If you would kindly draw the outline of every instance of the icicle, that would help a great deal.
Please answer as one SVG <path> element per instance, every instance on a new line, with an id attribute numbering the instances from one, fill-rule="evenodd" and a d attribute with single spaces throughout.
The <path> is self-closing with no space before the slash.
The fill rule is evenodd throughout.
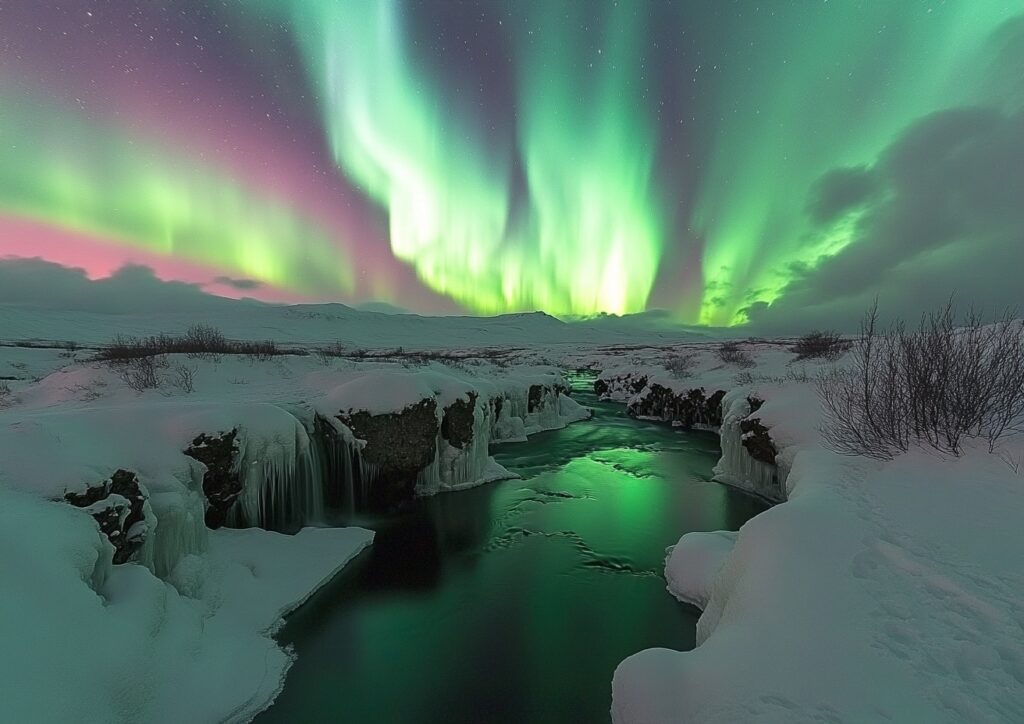
<path id="1" fill-rule="evenodd" d="M 500 465 L 489 454 L 492 432 L 495 428 L 491 404 L 479 398 L 475 406 L 471 440 L 461 449 L 453 446 L 439 433 L 436 440 L 436 450 L 433 462 L 418 475 L 416 489 L 417 495 L 430 495 L 443 491 L 457 490 L 516 476 Z"/>
<path id="2" fill-rule="evenodd" d="M 361 441 L 355 439 L 351 431 L 335 418 L 318 416 L 314 419 L 314 432 L 312 440 L 321 461 L 322 486 L 327 506 L 348 515 L 358 512 L 366 502 L 365 493 L 361 486 L 357 492 L 357 478 L 361 475 L 357 471 Z"/>
<path id="3" fill-rule="evenodd" d="M 771 501 L 780 502 L 785 500 L 785 470 L 753 458 L 742 444 L 742 433 L 739 423 L 752 412 L 744 394 L 733 390 L 723 401 L 723 423 L 720 430 L 720 440 L 722 455 L 714 470 L 714 480 L 755 493 Z"/>
<path id="4" fill-rule="evenodd" d="M 306 524 L 322 522 L 325 514 L 325 477 L 319 454 L 305 429 L 296 418 L 292 418 L 294 423 L 291 440 L 279 435 L 272 440 L 251 440 L 239 429 L 243 440 L 239 458 L 239 472 L 243 490 L 228 516 L 229 524 L 240 527 L 257 526 L 271 530 L 292 531 Z"/>
<path id="5" fill-rule="evenodd" d="M 149 528 L 147 539 L 139 551 L 138 560 L 161 578 L 166 577 L 185 556 L 206 552 L 208 542 L 208 530 L 205 524 L 205 500 L 195 487 L 190 487 L 180 483 L 180 489 L 151 494 L 147 502 L 152 512 L 152 520 L 148 514 L 145 521 Z"/>

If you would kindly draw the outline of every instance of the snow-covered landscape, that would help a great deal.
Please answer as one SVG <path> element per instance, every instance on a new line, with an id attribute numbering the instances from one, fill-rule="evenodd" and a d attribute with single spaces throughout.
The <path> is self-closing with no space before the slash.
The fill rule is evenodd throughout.
<path id="1" fill-rule="evenodd" d="M 271 701 L 284 684 L 292 655 L 273 640 L 282 616 L 303 602 L 373 540 L 372 532 L 356 527 L 330 527 L 329 508 L 351 509 L 410 496 L 440 494 L 513 476 L 490 457 L 490 446 L 583 420 L 589 412 L 571 399 L 564 373 L 585 370 L 598 375 L 593 386 L 637 417 L 719 432 L 722 451 L 714 479 L 777 503 L 734 532 L 690 532 L 668 551 L 663 574 L 671 595 L 702 610 L 694 651 L 644 650 L 624 660 L 614 672 L 612 714 L 614 722 L 737 721 L 1008 721 L 1024 716 L 1023 552 L 1014 531 L 1022 499 L 1024 444 L 1011 438 L 994 454 L 976 440 L 957 458 L 919 447 L 887 461 L 835 454 L 822 445 L 817 379 L 847 358 L 797 360 L 789 340 L 631 344 L 527 344 L 497 358 L 487 345 L 444 351 L 310 347 L 274 354 L 159 354 L 154 387 L 134 385 L 128 362 L 83 345 L 0 347 L 0 376 L 5 378 L 0 417 L 0 488 L 5 577 L 3 605 L 5 710 L 18 720 L 58 720 L 71 714 L 89 721 L 247 720 Z M 354 324 L 329 328 L 356 335 L 359 323 L 381 325 L 370 313 L 351 313 Z M 432 337 L 433 318 L 398 319 Z M 387 448 L 401 434 L 405 451 Z M 71 336 L 59 325 L 50 338 Z"/>

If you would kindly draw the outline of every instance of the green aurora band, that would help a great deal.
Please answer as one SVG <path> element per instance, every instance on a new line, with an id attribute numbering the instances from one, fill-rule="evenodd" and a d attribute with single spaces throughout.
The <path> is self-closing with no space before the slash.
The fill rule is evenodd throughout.
<path id="1" fill-rule="evenodd" d="M 388 256 L 376 224 L 360 225 L 364 212 L 298 173 L 257 183 L 236 165 L 175 148 L 175 137 L 194 120 L 186 107 L 155 125 L 84 110 L 44 88 L 32 88 L 31 63 L 0 76 L 0 215 L 52 224 L 103 241 L 203 265 L 308 297 L 395 296 L 379 273 L 407 263 L 426 287 L 479 314 L 540 310 L 563 316 L 641 312 L 653 301 L 671 306 L 677 321 L 722 326 L 747 322 L 752 307 L 772 303 L 824 261 L 859 241 L 876 198 L 820 219 L 811 210 L 820 179 L 838 169 L 869 169 L 906 128 L 929 114 L 958 106 L 980 105 L 1015 112 L 1024 102 L 1020 71 L 1024 22 L 1023 0 L 779 0 L 769 3 L 704 0 L 518 0 L 414 6 L 412 0 L 254 0 L 218 5 L 228 53 L 249 49 L 238 66 L 264 65 L 257 84 L 284 68 L 286 122 L 309 130 L 319 151 L 324 140 L 344 179 L 387 215 Z M 440 11 L 440 22 L 451 22 L 454 13 L 478 13 L 502 41 L 489 61 L 513 78 L 494 110 L 483 93 L 453 91 L 463 77 L 417 22 Z M 240 132 L 267 143 L 243 115 L 206 128 L 212 147 Z M 167 90 L 159 75 L 140 84 L 136 103 Z M 210 11 L 210 0 L 182 0 L 181 16 Z M 291 76 L 296 47 L 308 84 Z"/>
<path id="2" fill-rule="evenodd" d="M 424 283 L 480 313 L 541 309 L 556 314 L 626 313 L 644 310 L 657 270 L 663 238 L 661 218 L 650 185 L 657 136 L 637 91 L 637 51 L 645 30 L 625 3 L 606 17 L 603 57 L 594 77 L 581 77 L 583 45 L 560 31 L 567 7 L 575 7 L 581 25 L 589 6 L 547 2 L 525 3 L 539 19 L 521 51 L 518 139 L 526 181 L 526 209 L 516 209 L 511 190 L 512 160 L 472 122 L 456 115 L 438 87 L 407 52 L 401 5 L 396 0 L 309 0 L 294 3 L 294 22 L 307 63 L 320 92 L 325 128 L 338 164 L 354 182 L 389 212 L 391 249 L 398 258 L 412 263 Z"/>
<path id="3" fill-rule="evenodd" d="M 341 169 L 389 212 L 393 253 L 414 265 L 424 283 L 481 313 L 540 308 L 556 314 L 626 313 L 644 309 L 657 273 L 666 234 L 665 206 L 651 181 L 659 139 L 648 110 L 654 102 L 640 95 L 646 26 L 632 3 L 603 3 L 604 14 L 594 23 L 596 4 L 554 0 L 514 4 L 531 23 L 517 28 L 517 147 L 526 178 L 528 211 L 511 213 L 510 162 L 469 117 L 458 117 L 442 88 L 410 55 L 399 0 L 293 0 L 293 15 L 307 63 L 320 91 L 326 129 Z M 924 114 L 976 100 L 991 65 L 979 70 L 993 34 L 1022 7 L 1004 0 L 960 0 L 948 2 L 779 2 L 737 14 L 721 36 L 711 35 L 702 72 L 715 72 L 715 90 L 697 111 L 714 124 L 705 164 L 697 172 L 698 193 L 686 224 L 700 250 L 702 289 L 697 305 L 676 310 L 680 320 L 720 326 L 743 323 L 749 305 L 774 301 L 792 279 L 855 241 L 860 210 L 855 208 L 824 225 L 810 222 L 806 209 L 815 181 L 835 167 L 866 165 L 907 125 Z M 595 76 L 582 72 L 585 41 L 598 32 L 603 50 Z M 679 82 L 691 82 L 691 72 L 681 71 Z"/>
<path id="4" fill-rule="evenodd" d="M 914 119 L 954 105 L 993 101 L 980 95 L 981 79 L 991 75 L 988 51 L 1000 25 L 1024 9 L 1020 3 L 1001 0 L 957 0 L 940 4 L 926 0 L 872 0 L 868 2 L 774 3 L 735 27 L 729 42 L 730 53 L 716 82 L 726 89 L 714 114 L 718 124 L 690 225 L 703 241 L 703 298 L 699 310 L 682 310 L 682 316 L 704 324 L 731 325 L 746 321 L 745 308 L 754 303 L 775 301 L 792 278 L 855 241 L 860 210 L 855 208 L 824 226 L 811 224 L 806 211 L 809 190 L 822 174 L 834 168 L 871 164 L 879 152 Z"/>
<path id="5" fill-rule="evenodd" d="M 282 288 L 331 295 L 349 293 L 353 287 L 352 266 L 343 248 L 280 200 L 238 184 L 228 175 L 171 153 L 169 141 L 115 133 L 108 125 L 89 122 L 69 111 L 41 101 L 7 100 L 0 91 L 0 138 L 17 139 L 15 143 L 0 143 L 0 213 L 33 219 L 108 241 L 224 270 Z"/>

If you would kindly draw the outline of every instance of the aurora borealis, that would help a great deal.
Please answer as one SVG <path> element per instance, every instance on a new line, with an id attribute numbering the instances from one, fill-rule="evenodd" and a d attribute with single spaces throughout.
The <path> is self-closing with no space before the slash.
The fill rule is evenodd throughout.
<path id="1" fill-rule="evenodd" d="M 104 277 L 125 262 L 149 265 L 163 278 L 200 283 L 213 292 L 277 300 L 386 301 L 424 312 L 496 313 L 537 309 L 560 315 L 621 314 L 667 308 L 680 322 L 731 325 L 777 313 L 885 293 L 885 269 L 855 286 L 864 269 L 834 271 L 861 258 L 930 270 L 963 245 L 1006 245 L 1020 229 L 1014 214 L 936 234 L 907 209 L 929 189 L 908 186 L 896 151 L 934 115 L 978 107 L 1005 119 L 1008 147 L 1024 145 L 1017 121 L 1024 98 L 1024 6 L 1004 0 L 655 1 L 521 0 L 289 0 L 40 2 L 0 1 L 0 257 L 39 257 Z M 944 157 L 934 148 L 920 158 Z"/>

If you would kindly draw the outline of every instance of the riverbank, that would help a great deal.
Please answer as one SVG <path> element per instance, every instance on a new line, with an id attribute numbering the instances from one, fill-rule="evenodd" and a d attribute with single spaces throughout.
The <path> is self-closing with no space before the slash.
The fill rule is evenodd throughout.
<path id="1" fill-rule="evenodd" d="M 697 647 L 686 653 L 655 647 L 623 661 L 614 676 L 612 716 L 616 724 L 655 724 L 684 721 L 716 722 L 889 721 L 1015 721 L 1024 718 L 1024 542 L 1016 532 L 1024 498 L 1020 440 L 1013 440 L 993 456 L 981 445 L 954 459 L 919 449 L 887 462 L 839 456 L 824 449 L 819 432 L 820 413 L 813 385 L 815 372 L 755 343 L 745 348 L 755 362 L 750 374 L 727 367 L 700 350 L 689 374 L 679 379 L 659 365 L 633 367 L 628 376 L 659 380 L 683 398 L 691 388 L 725 388 L 722 475 L 729 475 L 727 425 L 758 417 L 733 443 L 766 436 L 775 454 L 786 501 L 747 522 L 735 537 L 694 533 L 683 536 L 665 562 L 671 594 L 705 608 L 697 628 Z M 650 396 L 650 383 L 626 398 Z"/>

